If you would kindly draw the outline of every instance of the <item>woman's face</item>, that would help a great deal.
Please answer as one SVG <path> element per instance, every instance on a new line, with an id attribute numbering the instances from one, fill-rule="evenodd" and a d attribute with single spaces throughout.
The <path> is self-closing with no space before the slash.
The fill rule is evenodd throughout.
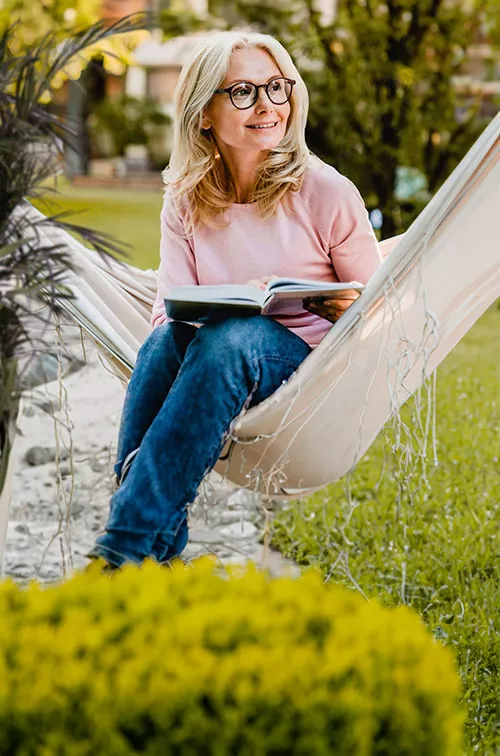
<path id="1" fill-rule="evenodd" d="M 228 94 L 215 94 L 202 119 L 202 128 L 210 128 L 220 151 L 225 152 L 224 147 L 245 152 L 267 151 L 275 148 L 284 137 L 290 112 L 290 102 L 279 105 L 273 104 L 268 97 L 264 88 L 259 88 L 256 103 L 247 109 L 241 110 L 233 105 Z M 232 56 L 226 77 L 219 88 L 225 88 L 242 81 L 257 84 L 265 84 L 275 78 L 283 75 L 272 56 L 261 48 L 237 49 Z M 264 125 L 268 128 L 255 128 Z"/>

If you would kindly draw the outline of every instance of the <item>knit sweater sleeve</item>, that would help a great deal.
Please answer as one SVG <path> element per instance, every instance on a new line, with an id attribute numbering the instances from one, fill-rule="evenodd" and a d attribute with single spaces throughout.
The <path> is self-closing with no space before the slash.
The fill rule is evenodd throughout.
<path id="1" fill-rule="evenodd" d="M 356 186 L 346 177 L 342 176 L 342 182 L 338 183 L 336 194 L 337 198 L 331 217 L 330 226 L 327 230 L 328 236 L 329 251 L 333 266 L 340 281 L 356 280 L 365 285 L 383 261 L 377 240 L 370 222 L 364 202 Z"/>
<path id="2" fill-rule="evenodd" d="M 302 195 L 309 212 L 312 222 L 318 233 L 323 247 L 331 259 L 335 273 L 339 281 L 348 281 L 355 280 L 365 284 L 382 263 L 382 257 L 363 199 L 354 183 L 334 168 L 317 158 L 312 158 L 303 187 Z"/>
<path id="3" fill-rule="evenodd" d="M 165 197 L 160 217 L 161 221 L 160 261 L 158 276 L 158 284 L 155 302 L 152 311 L 151 324 L 153 328 L 168 320 L 165 310 L 164 299 L 175 285 L 198 285 L 198 281 L 193 242 L 187 238 L 182 218 L 175 207 L 171 197 L 168 193 Z"/>

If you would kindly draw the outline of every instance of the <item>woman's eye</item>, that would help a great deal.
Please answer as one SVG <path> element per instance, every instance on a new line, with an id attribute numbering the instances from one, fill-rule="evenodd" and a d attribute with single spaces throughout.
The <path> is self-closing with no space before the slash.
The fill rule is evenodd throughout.
<path id="1" fill-rule="evenodd" d="M 247 85 L 239 85 L 239 86 L 233 89 L 232 91 L 233 97 L 242 98 L 248 97 L 251 93 L 251 87 Z"/>
<path id="2" fill-rule="evenodd" d="M 271 83 L 271 88 L 273 92 L 277 92 L 281 90 L 283 85 L 281 81 L 276 81 Z"/>

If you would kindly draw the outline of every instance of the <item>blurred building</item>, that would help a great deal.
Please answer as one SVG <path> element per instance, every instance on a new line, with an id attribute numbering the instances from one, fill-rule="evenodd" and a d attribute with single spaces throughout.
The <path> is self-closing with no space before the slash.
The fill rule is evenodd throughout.
<path id="1" fill-rule="evenodd" d="M 500 60 L 498 54 L 493 48 L 486 29 L 482 29 L 475 40 L 475 44 L 470 46 L 462 64 L 458 75 L 453 78 L 455 88 L 462 101 L 464 110 L 479 99 L 481 104 L 481 114 L 488 117 L 492 117 L 500 110 Z"/>
<path id="2" fill-rule="evenodd" d="M 108 22 L 136 13 L 154 11 L 160 0 L 102 0 L 102 18 Z M 125 93 L 125 77 L 122 75 L 114 75 L 104 71 L 102 75 L 104 82 L 103 87 L 105 96 L 113 97 Z"/>

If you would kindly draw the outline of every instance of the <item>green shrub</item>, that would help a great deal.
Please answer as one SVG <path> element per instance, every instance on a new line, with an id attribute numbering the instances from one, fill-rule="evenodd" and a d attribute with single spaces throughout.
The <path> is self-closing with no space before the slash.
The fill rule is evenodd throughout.
<path id="1" fill-rule="evenodd" d="M 94 106 L 88 118 L 88 126 L 94 151 L 98 154 L 103 151 L 100 145 L 99 135 L 107 134 L 111 142 L 111 156 L 124 156 L 127 144 L 148 144 L 148 126 L 165 126 L 171 122 L 170 117 L 162 112 L 156 101 L 148 97 L 138 98 L 123 94 L 118 97 L 112 98 L 107 97 Z"/>
<path id="2" fill-rule="evenodd" d="M 342 587 L 325 585 L 317 572 L 309 570 L 298 579 L 274 579 L 254 568 L 218 572 L 207 558 L 186 569 L 180 562 L 170 570 L 147 562 L 142 568 L 128 567 L 108 578 L 93 571 L 79 574 L 61 585 L 45 588 L 35 584 L 24 590 L 7 580 L 0 588 L 0 753 L 48 756 L 116 756 L 124 754 L 203 755 L 319 754 L 458 755 L 463 718 L 457 704 L 460 686 L 451 653 L 430 637 L 416 614 L 404 607 L 389 611 Z"/>

